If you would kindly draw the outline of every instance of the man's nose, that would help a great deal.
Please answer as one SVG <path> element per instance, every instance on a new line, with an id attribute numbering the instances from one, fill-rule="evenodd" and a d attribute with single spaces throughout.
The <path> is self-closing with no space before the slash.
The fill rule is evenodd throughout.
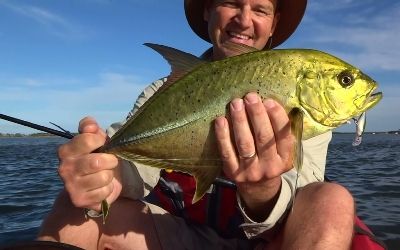
<path id="1" fill-rule="evenodd" d="M 251 10 L 250 10 L 247 8 L 243 8 L 239 9 L 236 15 L 235 19 L 238 24 L 244 28 L 246 28 L 250 26 L 251 24 L 251 20 L 252 20 L 251 16 L 252 16 Z"/>

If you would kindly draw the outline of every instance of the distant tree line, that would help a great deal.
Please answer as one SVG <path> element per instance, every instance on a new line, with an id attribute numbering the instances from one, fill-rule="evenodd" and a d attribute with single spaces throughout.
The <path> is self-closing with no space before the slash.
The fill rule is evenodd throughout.
<path id="1" fill-rule="evenodd" d="M 0 137 L 40 137 L 55 136 L 53 135 L 52 135 L 48 133 L 36 133 L 30 134 L 14 133 L 0 133 Z"/>
<path id="2" fill-rule="evenodd" d="M 25 134 L 17 133 L 0 133 L 0 137 L 23 137 L 27 136 Z"/>

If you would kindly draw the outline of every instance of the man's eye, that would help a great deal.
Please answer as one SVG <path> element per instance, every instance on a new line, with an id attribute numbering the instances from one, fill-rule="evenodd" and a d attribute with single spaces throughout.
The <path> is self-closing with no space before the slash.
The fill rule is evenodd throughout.
<path id="1" fill-rule="evenodd" d="M 258 14 L 256 15 L 263 16 L 268 16 L 269 14 L 267 12 L 263 11 L 254 11 Z"/>
<path id="2" fill-rule="evenodd" d="M 258 14 L 256 15 L 264 16 L 268 16 L 273 15 L 273 10 L 272 10 L 268 8 L 258 8 L 260 9 L 255 9 L 254 12 Z"/>
<path id="3" fill-rule="evenodd" d="M 221 4 L 221 6 L 235 8 L 233 7 L 237 7 L 237 2 L 235 1 L 222 1 Z"/>

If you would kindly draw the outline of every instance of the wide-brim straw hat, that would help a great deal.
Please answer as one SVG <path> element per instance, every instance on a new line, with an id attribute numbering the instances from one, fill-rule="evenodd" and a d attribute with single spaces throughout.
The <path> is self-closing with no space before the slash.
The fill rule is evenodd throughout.
<path id="1" fill-rule="evenodd" d="M 280 18 L 277 25 L 272 37 L 272 41 L 267 43 L 266 47 L 273 48 L 279 45 L 289 38 L 294 32 L 301 21 L 305 11 L 307 3 L 307 0 L 279 0 L 279 6 Z M 184 5 L 186 17 L 189 24 L 192 29 L 196 34 L 207 42 L 211 42 L 209 37 L 208 30 L 208 23 L 204 20 L 203 13 L 206 1 L 207 0 L 185 0 Z"/>

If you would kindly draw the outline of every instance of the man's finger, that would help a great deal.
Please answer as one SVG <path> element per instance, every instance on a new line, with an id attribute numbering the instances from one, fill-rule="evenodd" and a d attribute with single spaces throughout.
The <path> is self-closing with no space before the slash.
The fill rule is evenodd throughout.
<path id="1" fill-rule="evenodd" d="M 277 152 L 282 158 L 287 160 L 292 156 L 292 152 L 294 140 L 292 133 L 291 134 L 290 122 L 287 114 L 283 107 L 271 99 L 269 99 L 263 102 L 270 118 L 271 124 L 274 131 L 276 144 Z"/>
<path id="2" fill-rule="evenodd" d="M 76 165 L 81 166 L 85 166 L 76 169 L 78 174 L 83 176 L 93 174 L 101 171 L 108 170 L 112 170 L 118 166 L 118 159 L 115 155 L 102 153 L 94 153 L 78 159 Z"/>
<path id="3" fill-rule="evenodd" d="M 223 162 L 224 168 L 226 168 L 228 172 L 227 174 L 237 171 L 239 165 L 238 160 L 236 156 L 236 152 L 231 140 L 229 126 L 227 119 L 224 117 L 218 117 L 215 121 L 215 132 L 218 146 L 219 150 L 220 156 Z"/>

